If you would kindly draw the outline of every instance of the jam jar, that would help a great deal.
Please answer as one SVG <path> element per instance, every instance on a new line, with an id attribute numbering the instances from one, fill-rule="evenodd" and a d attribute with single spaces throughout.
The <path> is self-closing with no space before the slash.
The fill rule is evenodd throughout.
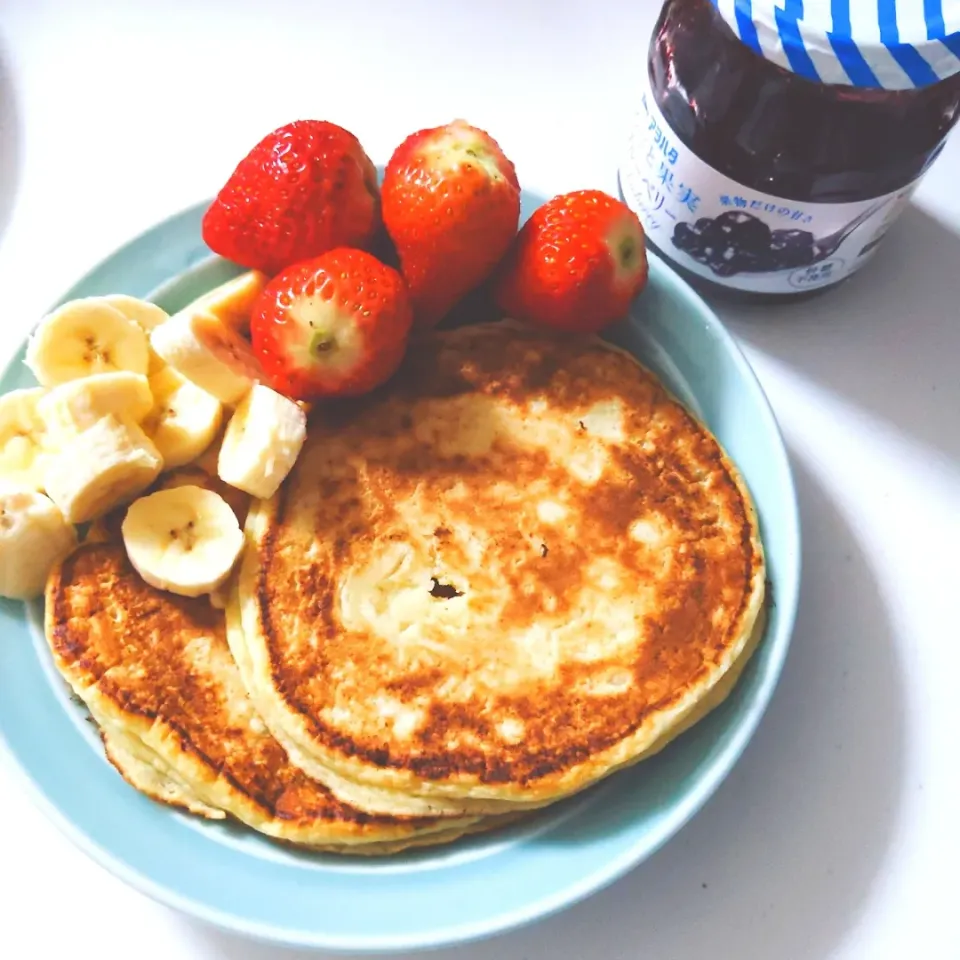
<path id="1" fill-rule="evenodd" d="M 623 199 L 638 214 L 652 246 L 688 274 L 717 286 L 758 295 L 794 295 L 838 284 L 866 262 L 943 146 L 960 109 L 960 0 L 667 0 L 654 29 L 644 79 L 619 176 Z"/>

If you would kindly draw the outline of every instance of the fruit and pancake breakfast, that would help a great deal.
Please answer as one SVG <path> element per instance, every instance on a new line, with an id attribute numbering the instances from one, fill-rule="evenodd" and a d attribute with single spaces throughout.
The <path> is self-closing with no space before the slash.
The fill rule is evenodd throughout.
<path id="1" fill-rule="evenodd" d="M 98 726 L 107 758 L 132 787 L 155 800 L 212 819 L 231 818 L 275 840 L 312 850 L 381 855 L 496 828 L 581 791 L 663 748 L 727 697 L 760 638 L 764 622 L 764 558 L 750 492 L 713 435 L 634 357 L 598 338 L 642 292 L 648 278 L 643 231 L 627 206 L 597 189 L 553 197 L 519 227 L 520 188 L 514 166 L 489 134 L 460 120 L 408 136 L 389 159 L 382 184 L 356 136 L 329 122 L 300 120 L 270 133 L 240 162 L 203 217 L 206 245 L 244 272 L 174 313 L 126 294 L 72 300 L 43 318 L 27 344 L 26 363 L 39 385 L 0 396 L 0 595 L 27 600 L 44 595 L 46 638 L 58 670 Z"/>

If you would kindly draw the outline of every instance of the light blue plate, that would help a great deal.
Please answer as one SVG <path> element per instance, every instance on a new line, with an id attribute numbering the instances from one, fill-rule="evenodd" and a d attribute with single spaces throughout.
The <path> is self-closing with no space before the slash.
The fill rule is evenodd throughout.
<path id="1" fill-rule="evenodd" d="M 620 877 L 674 835 L 712 794 L 743 751 L 771 697 L 786 654 L 796 608 L 800 573 L 798 516 L 788 459 L 772 412 L 746 360 L 710 309 L 658 259 L 651 258 L 650 282 L 631 316 L 611 336 L 658 372 L 713 429 L 747 479 L 759 508 L 774 600 L 765 638 L 728 701 L 660 754 L 582 796 L 495 835 L 467 839 L 444 849 L 367 862 L 287 851 L 241 828 L 196 820 L 149 801 L 130 788 L 105 761 L 94 728 L 67 695 L 40 634 L 42 610 L 8 602 L 0 605 L 0 738 L 39 803 L 74 842 L 110 871 L 153 898 L 224 928 L 273 943 L 350 951 L 391 951 L 449 944 L 493 934 L 558 911 Z M 121 249 L 80 281 L 64 299 L 117 292 L 153 297 L 170 312 L 239 271 L 211 255 L 200 239 L 201 205 L 167 220 Z M 0 392 L 32 383 L 21 353 L 0 380 Z"/>

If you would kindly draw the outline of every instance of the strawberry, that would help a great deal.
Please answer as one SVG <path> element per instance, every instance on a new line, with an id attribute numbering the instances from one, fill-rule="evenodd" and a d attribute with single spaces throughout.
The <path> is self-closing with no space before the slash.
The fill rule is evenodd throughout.
<path id="1" fill-rule="evenodd" d="M 359 249 L 339 248 L 285 269 L 266 285 L 251 314 L 251 341 L 271 387 L 292 398 L 306 400 L 335 396 L 356 396 L 372 390 L 393 375 L 402 360 L 412 324 L 412 311 L 402 275 Z"/>
<path id="2" fill-rule="evenodd" d="M 625 204 L 599 190 L 583 190 L 557 196 L 538 208 L 524 225 L 495 277 L 495 298 L 498 305 L 513 318 L 572 332 L 596 332 L 625 315 L 632 300 L 645 285 L 648 271 L 643 229 L 637 217 Z"/>
<path id="3" fill-rule="evenodd" d="M 381 193 L 384 224 L 394 244 L 411 294 L 417 324 L 428 327 L 436 325 L 457 301 L 489 276 L 517 233 L 521 195 L 514 166 L 487 133 L 461 120 L 412 134 L 396 150 L 387 165 Z"/>
<path id="4" fill-rule="evenodd" d="M 202 238 L 214 252 L 243 266 L 272 274 L 291 264 L 318 255 L 337 246 L 366 247 L 379 227 L 379 201 L 376 169 L 354 135 L 335 124 L 323 121 L 308 120 L 292 122 L 270 133 L 253 148 L 237 167 L 203 217 Z"/>

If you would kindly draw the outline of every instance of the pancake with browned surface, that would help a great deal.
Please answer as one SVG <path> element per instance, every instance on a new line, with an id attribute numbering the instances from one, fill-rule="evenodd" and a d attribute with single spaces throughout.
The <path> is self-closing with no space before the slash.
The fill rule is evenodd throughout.
<path id="1" fill-rule="evenodd" d="M 754 510 L 744 484 L 714 437 L 634 358 L 596 339 L 569 338 L 505 322 L 430 334 L 415 342 L 394 382 L 369 399 L 315 410 L 302 456 L 278 496 L 252 510 L 240 583 L 244 678 L 261 715 L 297 764 L 363 809 L 394 812 L 498 811 L 515 804 L 538 805 L 572 793 L 655 750 L 722 700 L 758 638 L 765 568 Z"/>
<path id="2" fill-rule="evenodd" d="M 144 583 L 131 567 L 121 542 L 114 540 L 85 543 L 50 576 L 46 596 L 46 633 L 57 667 L 99 724 L 108 758 L 133 786 L 155 799 L 213 819 L 229 815 L 278 840 L 340 852 L 370 854 L 390 853 L 408 846 L 449 841 L 466 832 L 495 825 L 496 821 L 464 818 L 455 821 L 374 816 L 343 803 L 291 763 L 252 707 L 228 647 L 224 615 L 205 598 L 189 599 L 158 591 Z"/>

